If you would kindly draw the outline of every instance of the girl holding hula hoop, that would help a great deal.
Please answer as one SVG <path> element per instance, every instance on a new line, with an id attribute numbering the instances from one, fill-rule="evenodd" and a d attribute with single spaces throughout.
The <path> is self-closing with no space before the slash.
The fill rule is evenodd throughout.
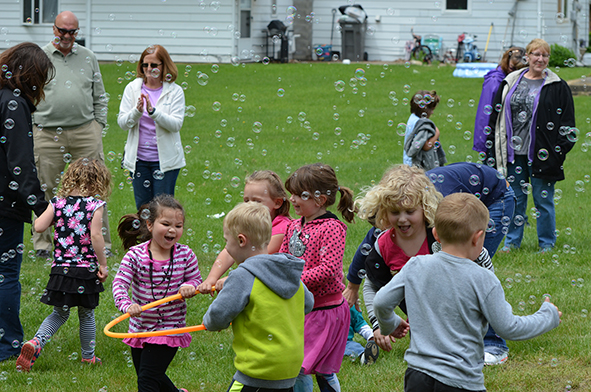
<path id="1" fill-rule="evenodd" d="M 128 250 L 113 281 L 113 296 L 118 309 L 131 315 L 129 326 L 130 333 L 185 327 L 186 305 L 185 301 L 175 301 L 156 308 L 142 311 L 141 306 L 162 298 L 178 293 L 184 298 L 190 298 L 196 294 L 196 288 L 202 281 L 196 256 L 188 246 L 177 243 L 183 233 L 184 221 L 184 208 L 170 195 L 159 195 L 137 214 L 124 215 L 119 225 L 118 231 L 124 245 Z M 161 391 L 179 391 L 165 373 L 179 347 L 188 347 L 191 341 L 191 335 L 187 333 L 168 336 L 134 337 L 127 338 L 122 341 L 131 347 L 132 357 L 138 380 L 138 391 L 146 391 L 155 386 Z M 146 241 L 136 246 L 132 246 L 139 238 Z M 127 291 L 131 286 L 131 299 Z"/>

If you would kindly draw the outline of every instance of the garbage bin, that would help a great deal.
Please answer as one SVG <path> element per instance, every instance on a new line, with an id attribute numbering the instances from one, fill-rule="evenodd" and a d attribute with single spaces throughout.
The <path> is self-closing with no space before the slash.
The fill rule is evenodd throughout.
<path id="1" fill-rule="evenodd" d="M 273 42 L 273 59 L 276 60 L 275 55 L 275 39 L 272 37 L 278 37 L 281 43 L 280 47 L 279 56 L 280 63 L 284 63 L 288 62 L 288 46 L 287 27 L 279 20 L 273 20 L 268 24 L 267 29 L 268 34 L 267 37 L 267 46 L 268 44 L 268 38 L 271 37 Z"/>
<path id="2" fill-rule="evenodd" d="M 351 6 L 342 6 L 338 8 L 343 15 L 339 19 L 339 23 L 341 30 L 341 59 L 349 59 L 353 61 L 358 61 L 367 60 L 367 55 L 365 52 L 365 38 L 367 27 L 367 15 L 361 6 L 356 4 Z"/>

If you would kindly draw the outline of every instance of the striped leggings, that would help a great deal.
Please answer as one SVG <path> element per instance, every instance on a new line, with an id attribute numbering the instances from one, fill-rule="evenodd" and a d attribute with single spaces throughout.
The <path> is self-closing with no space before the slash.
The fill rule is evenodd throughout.
<path id="1" fill-rule="evenodd" d="M 96 326 L 95 322 L 94 309 L 90 309 L 78 306 L 79 330 L 82 355 L 82 359 L 92 359 L 94 356 L 96 333 Z M 70 308 L 54 307 L 53 311 L 43 322 L 34 336 L 39 339 L 42 348 L 50 341 L 52 337 L 64 323 L 68 320 L 70 313 Z"/>

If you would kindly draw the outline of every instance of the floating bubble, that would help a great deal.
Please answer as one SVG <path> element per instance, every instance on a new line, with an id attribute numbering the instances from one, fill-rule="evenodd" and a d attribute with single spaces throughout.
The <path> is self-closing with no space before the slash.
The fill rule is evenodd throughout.
<path id="1" fill-rule="evenodd" d="M 260 133 L 262 129 L 262 123 L 257 121 L 253 123 L 252 129 L 254 133 Z"/>
<path id="2" fill-rule="evenodd" d="M 398 136 L 402 137 L 405 136 L 406 130 L 406 124 L 404 123 L 399 123 L 397 126 L 396 132 Z"/>
<path id="3" fill-rule="evenodd" d="M 510 146 L 516 151 L 520 151 L 522 147 L 522 142 L 523 144 L 522 138 L 518 136 L 513 136 L 510 140 Z"/>
<path id="4" fill-rule="evenodd" d="M 525 222 L 525 220 L 523 216 L 521 215 L 516 215 L 513 219 L 514 224 L 517 226 L 522 226 Z"/>
<path id="5" fill-rule="evenodd" d="M 345 88 L 346 85 L 344 81 L 342 80 L 337 80 L 334 84 L 336 91 L 341 92 L 343 92 Z"/>
<path id="6" fill-rule="evenodd" d="M 549 151 L 543 148 L 539 150 L 537 155 L 538 159 L 542 161 L 546 161 L 547 160 L 549 156 Z"/>
<path id="7" fill-rule="evenodd" d="M 472 186 L 476 186 L 480 184 L 480 177 L 478 175 L 474 174 L 470 176 L 469 181 L 469 182 Z"/>
<path id="8" fill-rule="evenodd" d="M 215 101 L 212 105 L 212 109 L 215 111 L 219 111 L 221 108 L 221 103 L 217 101 Z"/>
<path id="9" fill-rule="evenodd" d="M 527 195 L 531 194 L 532 190 L 532 185 L 529 183 L 524 183 L 521 185 L 521 189 L 523 193 Z"/>
<path id="10" fill-rule="evenodd" d="M 4 123 L 4 127 L 9 130 L 14 128 L 15 124 L 14 120 L 11 118 L 7 118 Z"/>

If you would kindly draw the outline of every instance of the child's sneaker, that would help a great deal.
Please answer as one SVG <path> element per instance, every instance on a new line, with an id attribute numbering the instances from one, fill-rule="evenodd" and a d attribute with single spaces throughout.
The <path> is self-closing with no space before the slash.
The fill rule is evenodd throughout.
<path id="1" fill-rule="evenodd" d="M 178 391 L 181 392 L 188 392 L 188 390 L 184 388 L 179 388 Z"/>
<path id="2" fill-rule="evenodd" d="M 362 354 L 360 358 L 360 363 L 363 364 L 370 365 L 374 363 L 377 359 L 379 355 L 379 348 L 377 344 L 373 340 L 369 340 L 365 346 L 365 350 Z"/>
<path id="3" fill-rule="evenodd" d="M 20 355 L 17 359 L 16 364 L 17 371 L 25 372 L 29 372 L 34 363 L 39 356 L 41 351 L 41 346 L 40 342 L 37 337 L 32 339 L 23 344 Z"/>
<path id="4" fill-rule="evenodd" d="M 82 358 L 81 362 L 87 364 L 97 365 L 101 365 L 102 364 L 102 360 L 99 358 L 95 356 L 92 356 L 94 357 L 88 359 Z"/>

